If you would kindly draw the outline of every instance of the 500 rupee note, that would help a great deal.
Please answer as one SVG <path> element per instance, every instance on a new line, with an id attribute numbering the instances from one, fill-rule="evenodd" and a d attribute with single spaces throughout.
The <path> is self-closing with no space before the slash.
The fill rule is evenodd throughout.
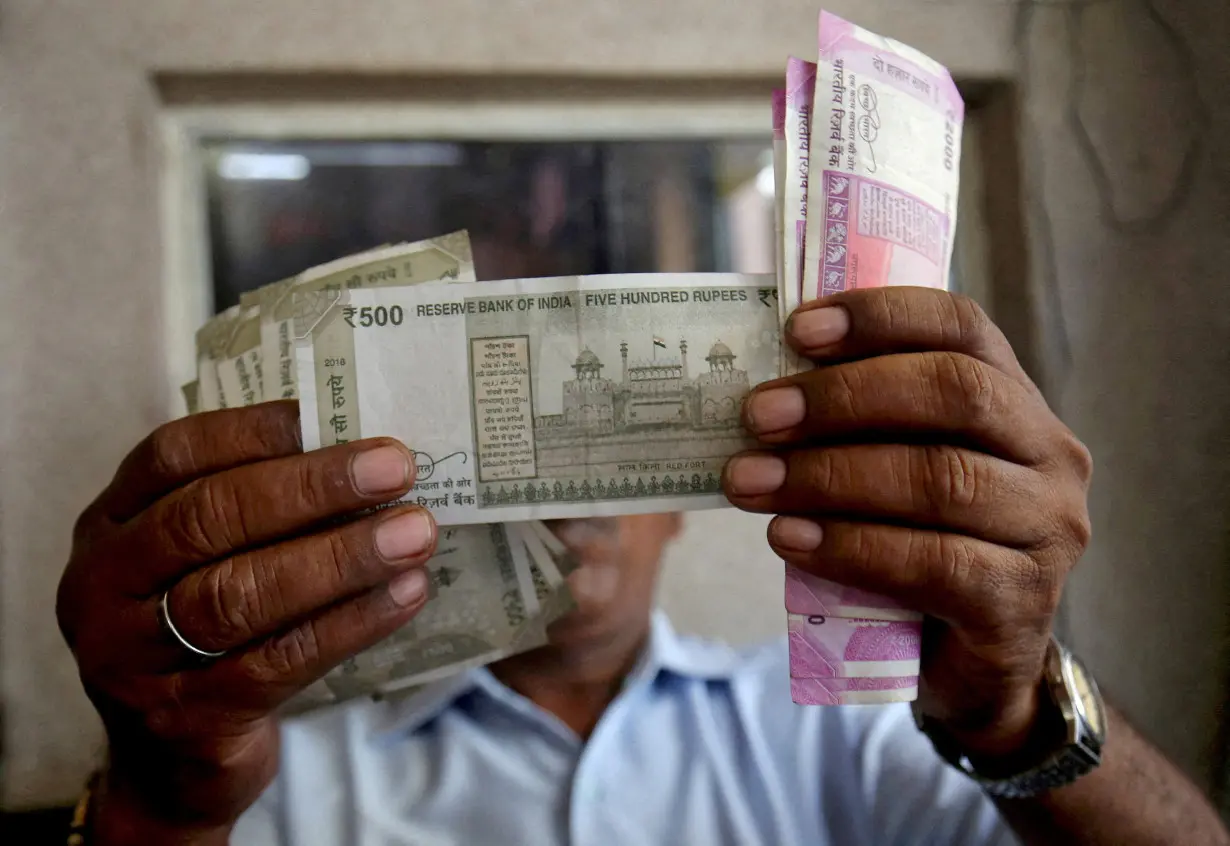
<path id="1" fill-rule="evenodd" d="M 416 450 L 417 483 L 406 499 L 431 510 L 442 525 L 640 513 L 724 506 L 719 479 L 726 460 L 751 444 L 741 422 L 742 402 L 752 386 L 778 375 L 779 335 L 774 278 L 731 274 L 646 274 L 312 292 L 296 296 L 295 338 L 305 450 L 377 435 L 395 437 Z"/>

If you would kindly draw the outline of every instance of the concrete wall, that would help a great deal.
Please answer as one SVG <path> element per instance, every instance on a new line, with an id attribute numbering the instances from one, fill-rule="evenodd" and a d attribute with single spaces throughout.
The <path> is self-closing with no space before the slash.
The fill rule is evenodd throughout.
<path id="1" fill-rule="evenodd" d="M 16 808 L 72 797 L 99 749 L 99 734 L 53 622 L 53 592 L 68 551 L 70 523 L 134 441 L 162 420 L 168 404 L 160 319 L 163 307 L 158 75 L 231 79 L 248 74 L 529 75 L 742 80 L 779 76 L 786 54 L 813 55 L 815 3 L 789 0 L 735 3 L 706 0 L 592 2 L 455 0 L 446 4 L 397 0 L 159 0 L 9 0 L 0 7 L 0 404 L 0 633 L 5 714 L 4 803 Z M 830 9 L 930 52 L 964 79 L 1015 80 L 1023 102 L 1029 285 L 1002 317 L 1023 324 L 1036 341 L 1048 387 L 1065 417 L 1093 449 L 1099 468 L 1093 502 L 1097 538 L 1070 591 L 1070 631 L 1116 701 L 1198 779 L 1210 776 L 1226 664 L 1228 567 L 1230 359 L 1230 244 L 1227 239 L 1230 127 L 1223 94 L 1230 87 L 1225 0 L 1157 0 L 1157 15 L 1142 0 L 1016 5 L 998 0 L 830 0 Z M 763 520 L 695 517 L 665 576 L 663 599 L 686 628 L 746 639 L 780 630 L 780 573 L 761 545 Z"/>

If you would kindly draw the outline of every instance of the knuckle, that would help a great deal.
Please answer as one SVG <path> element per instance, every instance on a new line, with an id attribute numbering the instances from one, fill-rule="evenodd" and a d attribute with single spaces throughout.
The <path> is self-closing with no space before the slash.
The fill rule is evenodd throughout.
<path id="1" fill-rule="evenodd" d="M 985 602 L 986 580 L 978 577 L 982 566 L 970 544 L 957 536 L 944 533 L 933 533 L 931 543 L 933 548 L 928 552 L 935 566 L 933 587 L 944 595 L 957 596 L 972 596 L 974 607 L 988 607 L 994 604 Z"/>
<path id="2" fill-rule="evenodd" d="M 988 366 L 973 358 L 959 353 L 945 352 L 928 358 L 932 362 L 934 379 L 945 415 L 969 427 L 977 427 L 989 422 L 996 413 L 998 399 L 993 378 Z"/>
<path id="3" fill-rule="evenodd" d="M 164 740 L 182 739 L 194 733 L 197 720 L 188 705 L 189 699 L 183 695 L 183 679 L 181 674 L 173 674 L 152 684 L 140 685 L 129 706 L 137 715 L 144 730 L 149 736 Z"/>
<path id="4" fill-rule="evenodd" d="M 190 734 L 189 721 L 183 708 L 176 705 L 161 704 L 152 707 L 148 710 L 143 712 L 142 717 L 143 728 L 150 736 L 161 739 L 168 739 L 181 738 Z"/>
<path id="5" fill-rule="evenodd" d="M 1074 536 L 1078 547 L 1082 553 L 1089 546 L 1093 539 L 1093 526 L 1092 521 L 1087 509 L 1083 507 L 1078 511 L 1078 517 L 1074 524 Z"/>
<path id="6" fill-rule="evenodd" d="M 902 286 L 873 289 L 876 293 L 868 300 L 871 312 L 889 336 L 898 336 L 906 338 L 934 338 L 942 340 L 945 347 L 950 346 L 969 328 L 962 322 L 972 316 L 954 302 L 955 295 L 942 291 L 926 288 Z"/>
<path id="7" fill-rule="evenodd" d="M 936 292 L 938 298 L 944 305 L 945 313 L 944 326 L 954 334 L 954 340 L 960 349 L 979 349 L 984 346 L 990 332 L 991 322 L 989 317 L 981 306 L 972 298 L 960 294 Z"/>
<path id="8" fill-rule="evenodd" d="M 827 493 L 847 489 L 852 481 L 851 464 L 841 449 L 821 449 L 798 456 L 792 460 L 792 471 L 799 468 L 803 488 L 807 495 L 814 497 L 823 496 Z"/>
<path id="9" fill-rule="evenodd" d="M 146 442 L 146 466 L 148 471 L 157 478 L 168 479 L 181 477 L 194 465 L 194 446 L 197 439 L 191 435 L 191 430 L 197 426 L 197 422 L 188 417 L 183 420 L 170 422 L 161 426 L 149 435 Z"/>
<path id="10" fill-rule="evenodd" d="M 371 538 L 373 530 L 367 520 L 339 530 L 328 532 L 323 537 L 324 542 L 319 554 L 323 559 L 321 566 L 322 573 L 330 579 L 330 583 L 340 588 L 356 587 L 362 582 L 362 571 L 380 561 Z"/>
<path id="11" fill-rule="evenodd" d="M 263 455 L 280 455 L 288 450 L 302 452 L 302 443 L 298 404 L 291 402 L 260 403 L 244 410 L 252 415 L 245 419 L 251 421 L 251 434 Z"/>
<path id="12" fill-rule="evenodd" d="M 899 589 L 914 591 L 926 589 L 935 577 L 933 568 L 938 555 L 932 533 L 913 531 L 883 531 L 883 527 L 853 524 L 845 534 L 840 550 L 844 559 L 860 566 L 882 567 L 885 561 L 900 562 L 901 566 L 893 567 L 892 578 Z"/>
<path id="13" fill-rule="evenodd" d="M 867 526 L 855 523 L 847 526 L 844 531 L 839 532 L 833 553 L 836 558 L 840 560 L 853 563 L 857 565 L 881 560 L 882 545 L 873 532 Z"/>
<path id="14" fill-rule="evenodd" d="M 1086 505 L 1082 501 L 1062 510 L 1059 518 L 1061 534 L 1076 551 L 1078 556 L 1085 550 L 1092 541 L 1093 533 L 1092 522 Z"/>
<path id="15" fill-rule="evenodd" d="M 1078 480 L 1084 485 L 1088 485 L 1092 478 L 1094 467 L 1092 454 L 1088 447 L 1069 430 L 1065 429 L 1061 442 L 1060 450 L 1067 462 L 1073 469 Z"/>
<path id="16" fill-rule="evenodd" d="M 857 398 L 860 394 L 860 389 L 864 381 L 860 369 L 855 366 L 837 366 L 818 371 L 816 375 L 823 374 L 819 402 L 814 404 L 827 415 L 839 418 L 851 418 L 857 415 Z M 810 408 L 813 404 L 809 402 Z"/>
<path id="17" fill-rule="evenodd" d="M 313 622 L 307 622 L 285 633 L 268 640 L 243 663 L 243 673 L 248 680 L 258 686 L 281 686 L 292 683 L 297 678 L 303 675 L 308 668 L 315 667 L 319 662 L 321 650 L 317 628 Z"/>
<path id="18" fill-rule="evenodd" d="M 1063 578 L 1057 567 L 1031 556 L 1022 556 L 1022 564 L 1013 570 L 1014 576 L 1012 587 L 1016 596 L 1023 599 L 1024 608 L 1028 616 L 1048 615 L 1058 607 L 1062 596 Z"/>
<path id="19" fill-rule="evenodd" d="M 331 504 L 340 498 L 349 487 L 350 483 L 347 475 L 337 469 L 337 461 L 331 464 L 324 462 L 317 456 L 305 455 L 295 461 L 295 492 L 300 506 L 307 513 L 322 513 L 330 508 Z"/>
<path id="20" fill-rule="evenodd" d="M 196 598 L 206 617 L 202 625 L 202 645 L 217 648 L 228 648 L 248 641 L 259 629 L 259 621 L 265 618 L 265 600 L 251 568 L 238 566 L 232 559 L 203 571 L 195 589 Z"/>
<path id="21" fill-rule="evenodd" d="M 971 453 L 950 446 L 927 446 L 921 448 L 921 469 L 917 475 L 921 480 L 916 489 L 930 510 L 942 512 L 954 509 L 970 509 L 981 501 L 983 486 L 979 464 Z"/>
<path id="22" fill-rule="evenodd" d="M 173 500 L 169 513 L 163 522 L 162 531 L 171 548 L 192 558 L 212 558 L 220 552 L 237 545 L 235 525 L 238 520 L 235 492 L 223 475 L 190 482 Z"/>
<path id="23" fill-rule="evenodd" d="M 871 289 L 866 303 L 869 316 L 874 323 L 879 325 L 886 334 L 890 336 L 913 323 L 913 317 L 909 291 L 904 288 L 889 287 Z"/>

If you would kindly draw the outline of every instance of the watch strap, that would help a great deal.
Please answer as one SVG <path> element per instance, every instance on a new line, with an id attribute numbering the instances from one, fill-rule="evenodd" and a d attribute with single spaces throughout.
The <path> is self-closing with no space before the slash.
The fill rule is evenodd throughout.
<path id="1" fill-rule="evenodd" d="M 1029 798 L 1047 791 L 1067 786 L 1096 768 L 1098 762 L 1078 747 L 1066 747 L 1042 764 L 1017 775 L 1002 779 L 988 779 L 971 772 L 969 774 L 987 793 L 998 798 L 1015 799 Z"/>
<path id="2" fill-rule="evenodd" d="M 1068 742 L 1036 764 L 1017 773 L 1005 776 L 990 777 L 980 774 L 956 741 L 943 727 L 923 715 L 917 700 L 911 704 L 917 726 L 931 741 L 937 753 L 943 760 L 975 781 L 989 794 L 998 798 L 1016 799 L 1027 798 L 1070 784 L 1095 769 L 1100 763 L 1099 744 L 1081 742 L 1088 732 L 1078 732 L 1076 743 Z M 1049 649 L 1061 655 L 1065 654 L 1064 648 L 1052 637 Z"/>

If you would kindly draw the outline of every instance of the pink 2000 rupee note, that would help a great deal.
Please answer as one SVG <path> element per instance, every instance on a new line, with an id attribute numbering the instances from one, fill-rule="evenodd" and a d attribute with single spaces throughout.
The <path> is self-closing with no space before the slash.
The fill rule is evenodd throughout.
<path id="1" fill-rule="evenodd" d="M 912 701 L 917 698 L 918 677 L 862 678 L 790 678 L 792 700 L 797 704 L 806 705 L 870 705 Z"/>
<path id="2" fill-rule="evenodd" d="M 965 106 L 947 69 L 911 47 L 873 34 L 827 12 L 820 13 L 819 46 L 813 113 L 815 130 L 812 134 L 803 300 L 857 288 L 897 285 L 946 287 L 952 254 L 957 198 L 960 140 Z"/>
<path id="3" fill-rule="evenodd" d="M 787 65 L 785 100 L 785 169 L 786 175 L 782 205 L 784 214 L 781 252 L 784 277 L 778 289 L 783 327 L 787 318 L 801 303 L 803 266 L 806 232 L 811 124 L 817 64 L 790 56 Z M 799 371 L 798 355 L 787 345 L 783 344 L 783 376 Z"/>
<path id="4" fill-rule="evenodd" d="M 807 197 L 801 298 L 802 302 L 856 288 L 902 285 L 947 288 L 952 255 L 959 174 L 959 157 L 964 105 L 947 69 L 913 48 L 869 32 L 825 11 L 819 19 L 819 45 L 809 139 Z M 825 667 L 825 659 L 814 650 L 820 644 L 807 626 L 800 627 L 791 616 L 791 667 Z M 788 584 L 787 602 L 804 601 L 844 608 L 850 596 L 819 585 L 807 598 Z M 837 672 L 833 675 L 909 676 L 917 674 L 917 652 L 913 654 L 914 671 Z M 796 366 L 805 370 L 810 364 L 801 359 Z M 888 625 L 921 626 L 899 621 Z"/>
<path id="5" fill-rule="evenodd" d="M 907 621 L 916 622 L 922 620 L 922 615 L 884 596 L 835 583 L 787 565 L 785 576 L 785 607 L 787 612 L 794 614 L 833 617 Z"/>
<path id="6" fill-rule="evenodd" d="M 879 620 L 788 614 L 790 674 L 792 678 L 853 678 L 917 676 L 919 672 L 922 622 Z"/>

